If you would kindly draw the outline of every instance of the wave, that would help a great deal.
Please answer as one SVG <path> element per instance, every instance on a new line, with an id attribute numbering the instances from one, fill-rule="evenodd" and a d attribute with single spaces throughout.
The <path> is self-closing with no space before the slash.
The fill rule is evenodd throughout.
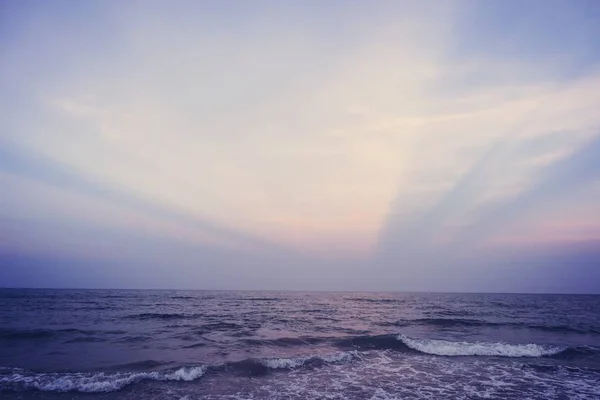
<path id="1" fill-rule="evenodd" d="M 32 390 L 54 392 L 115 392 L 129 385 L 145 381 L 193 381 L 211 373 L 233 373 L 238 375 L 254 377 L 301 368 L 318 368 L 326 365 L 362 361 L 371 352 L 364 349 L 372 350 L 397 351 L 402 353 L 426 356 L 484 356 L 530 358 L 566 358 L 598 355 L 600 349 L 589 346 L 568 347 L 548 346 L 536 344 L 518 344 L 452 341 L 436 339 L 419 339 L 401 335 L 362 336 L 341 338 L 319 338 L 353 349 L 330 354 L 314 354 L 305 356 L 256 359 L 252 358 L 215 365 L 203 365 L 187 366 L 159 371 L 158 368 L 164 368 L 171 364 L 150 360 L 116 366 L 101 372 L 62 372 L 40 373 L 18 369 L 0 368 L 0 391 L 23 391 Z M 536 368 L 552 373 L 552 368 L 533 364 Z M 293 344 L 305 344 L 310 342 L 304 339 Z M 122 369 L 130 370 L 123 373 Z"/>
<path id="2" fill-rule="evenodd" d="M 511 357 L 539 357 L 556 355 L 568 349 L 564 347 L 548 346 L 544 346 L 536 344 L 518 344 L 475 342 L 456 342 L 444 340 L 424 339 L 414 339 L 404 335 L 400 335 L 396 338 L 408 347 L 419 352 L 432 355 L 445 356 L 488 356 Z"/>
<path id="3" fill-rule="evenodd" d="M 582 345 L 584 346 L 570 347 L 566 348 L 555 356 L 555 358 L 568 359 L 584 357 L 589 357 L 598 355 L 600 352 L 600 348 L 595 347 L 586 345 Z"/>
<path id="4" fill-rule="evenodd" d="M 0 391 L 15 391 L 34 390 L 48 392 L 83 392 L 87 393 L 114 392 L 130 385 L 144 381 L 195 381 L 210 372 L 220 373 L 230 371 L 247 376 L 260 376 L 276 370 L 289 370 L 304 367 L 318 367 L 327 364 L 334 364 L 343 363 L 363 358 L 357 350 L 326 355 L 312 355 L 304 357 L 285 358 L 249 359 L 217 365 L 210 365 L 188 366 L 166 371 L 114 372 L 93 372 L 37 373 L 14 368 L 7 373 L 0 369 Z M 165 364 L 157 361 L 148 360 L 141 362 L 123 365 L 127 367 L 142 367 L 153 368 Z"/>
<path id="5" fill-rule="evenodd" d="M 330 355 L 314 355 L 305 357 L 293 358 L 277 358 L 261 360 L 262 364 L 271 369 L 290 369 L 308 365 L 315 366 L 325 364 L 331 364 L 347 362 L 357 359 L 362 359 L 362 357 L 358 351 L 352 351 L 348 352 L 342 352 Z"/>
<path id="6" fill-rule="evenodd" d="M 364 350 L 389 350 L 426 355 L 441 356 L 486 356 L 509 357 L 540 357 L 565 358 L 573 358 L 597 356 L 600 352 L 600 348 L 585 346 L 567 347 L 533 344 L 511 344 L 499 342 L 466 342 L 437 339 L 417 339 L 402 334 L 394 335 L 358 336 L 333 339 L 338 347 L 345 348 L 354 348 Z"/>
<path id="7" fill-rule="evenodd" d="M 83 392 L 92 393 L 117 391 L 126 386 L 146 380 L 163 381 L 193 381 L 204 375 L 207 369 L 205 366 L 195 366 L 191 367 L 184 367 L 174 370 L 162 372 L 155 371 L 149 372 L 125 372 L 107 373 L 103 372 L 87 373 L 76 372 L 72 373 L 31 373 L 20 370 L 15 370 L 11 373 L 0 377 L 0 390 L 35 390 L 53 392 Z"/>
<path id="8" fill-rule="evenodd" d="M 209 370 L 221 372 L 226 371 L 232 371 L 247 376 L 262 376 L 267 374 L 272 371 L 281 370 L 290 370 L 300 368 L 312 368 L 321 367 L 328 364 L 333 364 L 346 363 L 355 360 L 362 359 L 360 352 L 353 350 L 354 351 L 342 352 L 326 355 L 312 355 L 301 357 L 267 358 L 265 359 L 252 359 L 252 358 L 210 367 Z"/>
<path id="9" fill-rule="evenodd" d="M 461 318 L 421 318 L 409 320 L 400 320 L 393 323 L 386 323 L 381 325 L 411 326 L 412 325 L 426 325 L 442 327 L 506 327 L 526 329 L 539 330 L 552 332 L 565 333 L 592 334 L 600 334 L 600 329 L 592 327 L 575 327 L 563 325 L 546 325 L 524 324 L 505 322 L 493 322 L 475 319 Z"/>

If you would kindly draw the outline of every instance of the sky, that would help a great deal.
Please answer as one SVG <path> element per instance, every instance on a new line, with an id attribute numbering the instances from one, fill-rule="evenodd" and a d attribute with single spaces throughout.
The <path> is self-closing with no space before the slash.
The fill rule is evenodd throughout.
<path id="1" fill-rule="evenodd" d="M 382 1 L 78 1 L 5 0 L 0 5 L 0 287 L 36 287 L 525 292 L 600 293 L 600 3 L 594 0 Z"/>

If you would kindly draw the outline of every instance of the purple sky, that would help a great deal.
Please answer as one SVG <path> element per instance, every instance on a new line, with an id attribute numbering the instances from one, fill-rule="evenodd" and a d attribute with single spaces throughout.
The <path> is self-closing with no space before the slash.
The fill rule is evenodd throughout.
<path id="1" fill-rule="evenodd" d="M 600 22 L 600 5 L 596 0 L 400 1 L 205 2 L 187 1 L 8 1 L 0 7 L 0 287 L 115 287 L 148 288 L 600 292 Z"/>

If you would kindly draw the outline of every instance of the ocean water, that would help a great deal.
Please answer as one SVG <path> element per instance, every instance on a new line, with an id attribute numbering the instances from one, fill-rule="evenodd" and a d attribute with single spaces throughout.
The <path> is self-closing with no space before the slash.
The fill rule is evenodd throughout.
<path id="1" fill-rule="evenodd" d="M 91 290 L 7 290 L 0 290 L 0 398 L 5 399 L 447 399 L 600 399 L 600 296 L 570 295 L 361 293 Z"/>

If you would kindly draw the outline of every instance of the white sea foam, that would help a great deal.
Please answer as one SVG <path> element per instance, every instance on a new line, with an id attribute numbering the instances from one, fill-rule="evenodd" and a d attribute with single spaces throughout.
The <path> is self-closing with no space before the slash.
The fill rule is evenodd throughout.
<path id="1" fill-rule="evenodd" d="M 117 391 L 128 385 L 147 380 L 164 381 L 192 381 L 200 378 L 207 372 L 207 366 L 197 366 L 193 367 L 185 367 L 170 371 L 130 372 L 107 373 L 103 372 L 89 373 L 35 373 L 13 368 L 10 373 L 6 373 L 0 376 L 0 388 L 9 388 L 30 389 L 54 392 L 85 392 L 92 393 Z M 265 366 L 272 369 L 291 369 L 300 367 L 310 360 L 319 360 L 323 362 L 332 364 L 348 362 L 355 358 L 360 358 L 360 354 L 356 351 L 324 355 L 317 355 L 295 358 L 280 358 L 266 359 L 259 361 Z"/>
<path id="2" fill-rule="evenodd" d="M 443 340 L 421 339 L 414 339 L 400 334 L 397 339 L 400 340 L 410 348 L 427 354 L 443 356 L 491 356 L 514 357 L 539 357 L 553 355 L 565 350 L 563 348 L 552 346 L 544 346 L 536 344 L 517 344 L 497 343 L 475 342 L 458 342 Z"/>
<path id="3" fill-rule="evenodd" d="M 274 358 L 272 359 L 266 359 L 261 361 L 263 365 L 269 368 L 274 369 L 287 369 L 296 368 L 302 366 L 309 358 Z"/>
<path id="4" fill-rule="evenodd" d="M 17 387 L 23 389 L 33 389 L 42 391 L 61 392 L 86 392 L 90 393 L 101 392 L 112 392 L 117 391 L 128 385 L 146 380 L 165 381 L 193 381 L 203 376 L 207 370 L 207 366 L 198 366 L 194 367 L 185 367 L 170 371 L 132 372 L 106 373 L 102 372 L 92 373 L 34 373 L 14 368 L 11 373 L 0 376 L 0 388 Z M 355 358 L 360 358 L 360 354 L 355 351 L 325 355 L 314 355 L 296 358 L 280 358 L 266 359 L 259 361 L 265 366 L 272 369 L 291 369 L 300 367 L 310 360 L 319 360 L 330 364 L 348 362 Z"/>
<path id="5" fill-rule="evenodd" d="M 305 357 L 291 358 L 274 358 L 261 360 L 261 363 L 267 367 L 273 369 L 291 369 L 300 367 L 310 360 L 320 360 L 327 363 L 339 363 L 348 362 L 356 358 L 360 358 L 360 355 L 358 351 L 352 351 L 348 352 L 344 352 L 328 355 L 313 355 Z"/>
<path id="6" fill-rule="evenodd" d="M 206 366 L 198 366 L 194 367 L 185 367 L 169 372 L 128 372 L 107 374 L 102 372 L 96 373 L 47 373 L 31 374 L 19 371 L 0 377 L 0 385 L 16 385 L 28 389 L 36 389 L 42 391 L 65 392 L 111 392 L 116 391 L 128 385 L 145 380 L 170 381 L 191 381 L 200 378 L 206 371 Z"/>
<path id="7" fill-rule="evenodd" d="M 207 368 L 204 366 L 193 367 L 181 368 L 174 371 L 165 375 L 165 379 L 160 380 L 183 381 L 191 381 L 195 380 L 199 378 L 205 374 Z"/>
<path id="8" fill-rule="evenodd" d="M 328 363 L 333 363 L 348 362 L 354 359 L 362 358 L 361 354 L 355 350 L 348 352 L 343 352 L 331 355 L 319 356 L 322 360 Z"/>

